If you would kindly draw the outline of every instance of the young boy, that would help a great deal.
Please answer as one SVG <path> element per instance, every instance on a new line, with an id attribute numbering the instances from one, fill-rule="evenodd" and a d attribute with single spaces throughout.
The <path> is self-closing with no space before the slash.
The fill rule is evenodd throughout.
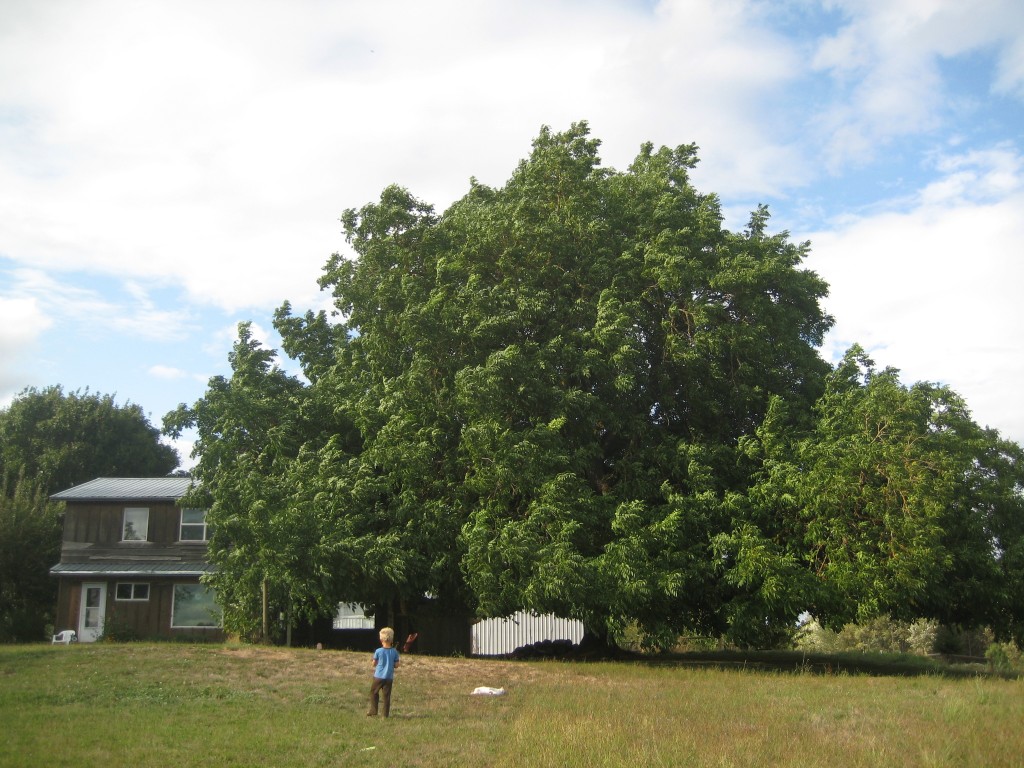
<path id="1" fill-rule="evenodd" d="M 399 664 L 399 652 L 393 647 L 394 639 L 394 629 L 387 627 L 381 630 L 379 634 L 382 647 L 377 649 L 373 654 L 374 678 L 371 686 L 368 716 L 376 716 L 378 712 L 379 697 L 383 694 L 383 716 L 389 718 L 391 694 L 395 669 Z"/>

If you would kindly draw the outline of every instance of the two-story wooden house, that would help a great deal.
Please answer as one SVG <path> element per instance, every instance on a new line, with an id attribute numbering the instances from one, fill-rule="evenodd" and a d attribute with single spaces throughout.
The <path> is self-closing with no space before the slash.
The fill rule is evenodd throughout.
<path id="1" fill-rule="evenodd" d="M 80 641 L 91 643 L 105 634 L 125 638 L 223 640 L 221 614 L 212 591 L 199 578 L 213 569 L 207 558 L 207 533 L 205 510 L 182 508 L 179 502 L 193 482 L 187 477 L 99 478 L 52 495 L 53 500 L 66 502 L 61 559 L 49 572 L 59 580 L 56 631 L 74 629 Z"/>

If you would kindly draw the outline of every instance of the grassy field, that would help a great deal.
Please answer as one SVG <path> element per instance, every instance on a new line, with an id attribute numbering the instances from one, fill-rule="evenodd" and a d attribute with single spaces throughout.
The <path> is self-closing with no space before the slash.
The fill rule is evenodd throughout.
<path id="1" fill-rule="evenodd" d="M 754 766 L 1024 766 L 1024 681 L 929 674 L 875 675 L 841 672 L 771 671 L 737 664 L 730 668 L 623 662 L 522 662 L 405 656 L 396 679 L 391 719 L 365 717 L 366 697 L 372 672 L 368 654 L 224 645 L 0 646 L 0 766 L 149 767 L 216 766 Z M 470 696 L 476 686 L 505 687 L 507 696 Z"/>

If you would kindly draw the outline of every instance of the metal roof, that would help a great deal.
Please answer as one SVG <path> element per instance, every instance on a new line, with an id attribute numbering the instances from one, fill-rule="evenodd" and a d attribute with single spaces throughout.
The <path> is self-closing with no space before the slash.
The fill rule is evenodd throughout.
<path id="1" fill-rule="evenodd" d="M 50 498 L 59 501 L 151 500 L 174 501 L 180 498 L 189 490 L 193 483 L 192 478 L 185 477 L 115 478 L 98 478 L 54 494 Z"/>
<path id="2" fill-rule="evenodd" d="M 50 569 L 50 575 L 71 576 L 197 576 L 215 572 L 215 566 L 209 563 L 197 562 L 90 562 L 59 563 Z"/>

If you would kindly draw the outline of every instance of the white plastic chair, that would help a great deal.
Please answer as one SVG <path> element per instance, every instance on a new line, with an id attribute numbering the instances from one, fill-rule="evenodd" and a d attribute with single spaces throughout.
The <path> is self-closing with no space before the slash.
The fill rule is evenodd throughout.
<path id="1" fill-rule="evenodd" d="M 52 636 L 52 644 L 65 644 L 65 645 L 77 642 L 77 633 L 73 630 L 64 630 L 57 634 Z"/>

